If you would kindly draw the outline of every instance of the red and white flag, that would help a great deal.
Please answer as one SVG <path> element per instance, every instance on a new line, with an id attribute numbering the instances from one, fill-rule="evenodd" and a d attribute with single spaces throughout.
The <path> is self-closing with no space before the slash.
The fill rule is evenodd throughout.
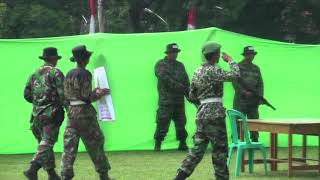
<path id="1" fill-rule="evenodd" d="M 89 0 L 90 8 L 91 17 L 90 18 L 90 26 L 89 33 L 95 33 L 95 0 Z"/>
<path id="2" fill-rule="evenodd" d="M 196 28 L 195 25 L 196 27 L 196 11 L 195 7 L 191 7 L 188 12 L 188 21 L 187 30 L 192 30 Z"/>

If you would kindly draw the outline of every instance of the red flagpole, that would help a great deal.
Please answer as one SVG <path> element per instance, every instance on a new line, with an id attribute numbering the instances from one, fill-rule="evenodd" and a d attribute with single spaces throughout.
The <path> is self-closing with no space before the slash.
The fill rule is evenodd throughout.
<path id="1" fill-rule="evenodd" d="M 196 11 L 195 7 L 191 7 L 188 12 L 188 23 L 187 28 L 188 30 L 192 30 L 196 28 Z"/>
<path id="2" fill-rule="evenodd" d="M 89 33 L 95 33 L 95 0 L 89 0 L 90 10 L 91 15 L 90 20 L 90 26 Z"/>

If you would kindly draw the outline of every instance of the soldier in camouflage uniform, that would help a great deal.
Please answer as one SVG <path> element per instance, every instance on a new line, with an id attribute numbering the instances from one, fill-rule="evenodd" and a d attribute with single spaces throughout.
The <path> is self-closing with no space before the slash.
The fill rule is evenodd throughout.
<path id="1" fill-rule="evenodd" d="M 58 137 L 60 126 L 64 118 L 64 111 L 63 107 L 64 103 L 64 93 L 63 89 L 64 77 L 63 73 L 56 67 L 57 61 L 62 57 L 57 55 L 57 49 L 52 47 L 43 49 L 43 56 L 38 57 L 44 60 L 45 64 L 35 71 L 30 77 L 24 90 L 24 98 L 29 102 L 33 104 L 33 110 L 31 120 L 32 124 L 31 129 L 39 144 L 38 149 L 31 162 L 30 168 L 26 171 L 24 173 L 27 178 L 31 180 L 37 180 L 37 171 L 42 167 L 48 172 L 49 180 L 59 180 L 60 178 L 55 171 L 55 161 L 53 147 Z"/>
<path id="2" fill-rule="evenodd" d="M 72 49 L 73 56 L 71 59 L 72 62 L 77 62 L 77 68 L 70 70 L 66 77 L 64 87 L 66 99 L 70 104 L 68 112 L 68 119 L 64 137 L 64 152 L 62 156 L 62 170 L 61 174 L 63 180 L 71 180 L 74 176 L 73 166 L 76 156 L 80 138 L 83 142 L 92 161 L 93 161 L 96 170 L 100 176 L 100 180 L 110 180 L 108 173 L 110 166 L 107 158 L 104 152 L 104 136 L 99 126 L 96 115 L 96 111 L 91 103 L 101 98 L 109 93 L 109 89 L 105 89 L 97 88 L 92 91 L 92 75 L 86 68 L 92 52 L 87 51 L 86 46 L 78 46 Z"/>
<path id="3" fill-rule="evenodd" d="M 215 171 L 216 180 L 229 180 L 229 174 L 227 164 L 228 151 L 227 148 L 227 136 L 225 118 L 225 109 L 222 103 L 223 91 L 223 85 L 224 81 L 231 81 L 240 76 L 240 74 L 238 65 L 233 61 L 231 57 L 224 53 L 222 59 L 230 64 L 231 71 L 227 72 L 221 69 L 217 64 L 220 57 L 220 50 L 221 46 L 219 44 L 212 42 L 207 42 L 203 47 L 202 52 L 207 62 L 204 64 L 195 71 L 193 78 L 191 82 L 189 97 L 191 100 L 200 101 L 200 106 L 199 104 L 196 120 L 196 132 L 193 138 L 194 142 L 194 146 L 182 163 L 182 165 L 178 170 L 175 180 L 183 180 L 190 176 L 200 161 L 201 161 L 209 143 L 210 142 L 213 148 L 212 153 L 212 161 Z"/>
<path id="4" fill-rule="evenodd" d="M 158 92 L 159 96 L 158 107 L 156 118 L 157 127 L 154 135 L 155 143 L 155 151 L 161 151 L 161 144 L 168 131 L 170 125 L 171 119 L 174 121 L 176 130 L 176 137 L 180 142 L 178 150 L 187 150 L 188 148 L 186 143 L 186 139 L 188 134 L 185 128 L 186 122 L 185 108 L 184 101 L 184 97 L 188 97 L 189 87 L 190 82 L 184 66 L 182 63 L 176 60 L 177 56 L 180 51 L 176 43 L 167 44 L 167 48 L 166 52 L 167 56 L 163 59 L 158 61 L 155 67 L 155 74 L 158 79 Z"/>
<path id="5" fill-rule="evenodd" d="M 263 82 L 260 70 L 258 66 L 252 63 L 253 59 L 257 53 L 252 46 L 246 46 L 242 55 L 244 56 L 244 60 L 239 63 L 241 77 L 232 82 L 235 90 L 234 103 L 234 109 L 235 109 L 245 114 L 250 119 L 259 119 L 259 115 L 258 108 L 260 103 L 258 97 L 254 96 L 252 91 L 259 95 L 263 96 L 263 92 L 264 90 L 263 86 Z M 254 142 L 258 142 L 258 138 L 259 136 L 258 132 L 250 132 L 252 141 Z"/>

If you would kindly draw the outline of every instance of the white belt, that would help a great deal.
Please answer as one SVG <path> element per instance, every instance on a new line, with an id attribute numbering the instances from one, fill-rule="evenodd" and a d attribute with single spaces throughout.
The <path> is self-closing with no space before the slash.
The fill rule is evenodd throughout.
<path id="1" fill-rule="evenodd" d="M 200 100 L 201 105 L 202 104 L 211 103 L 222 103 L 222 98 L 205 98 L 207 99 Z"/>
<path id="2" fill-rule="evenodd" d="M 79 100 L 73 100 L 75 101 L 70 101 L 70 105 L 72 106 L 81 105 L 88 104 L 86 102 Z"/>

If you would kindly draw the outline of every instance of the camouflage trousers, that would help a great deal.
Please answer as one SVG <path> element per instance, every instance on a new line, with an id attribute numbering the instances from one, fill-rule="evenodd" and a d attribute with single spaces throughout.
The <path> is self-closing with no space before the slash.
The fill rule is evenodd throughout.
<path id="1" fill-rule="evenodd" d="M 181 166 L 178 171 L 184 171 L 189 177 L 202 159 L 206 151 L 207 147 L 210 141 L 212 148 L 212 162 L 215 172 L 215 176 L 217 180 L 229 180 L 229 171 L 227 165 L 228 152 L 227 135 L 225 122 L 225 118 L 221 117 L 220 118 L 210 119 L 197 119 L 197 129 L 195 134 L 193 137 L 194 146 L 191 150 L 187 156 L 183 161 Z"/>
<path id="2" fill-rule="evenodd" d="M 185 130 L 186 120 L 185 109 L 184 104 L 179 104 L 175 105 L 174 104 L 170 105 L 159 105 L 159 107 L 157 111 L 156 122 L 157 124 L 154 136 L 154 139 L 158 141 L 163 141 L 168 131 L 171 121 L 172 120 L 174 121 L 176 132 L 176 136 L 177 140 L 183 141 L 186 140 L 186 139 L 188 135 L 186 129 Z"/>
<path id="3" fill-rule="evenodd" d="M 82 140 L 90 157 L 94 164 L 96 171 L 100 174 L 106 174 L 110 168 L 110 165 L 104 151 L 104 137 L 103 133 L 100 128 L 95 116 L 90 117 L 82 117 L 71 119 L 70 116 L 64 134 L 64 151 L 62 157 L 62 161 L 61 165 L 62 170 L 61 175 L 71 178 L 74 177 L 73 165 L 76 158 L 79 142 L 80 138 Z"/>
<path id="4" fill-rule="evenodd" d="M 246 115 L 248 119 L 259 119 L 259 115 L 258 108 L 260 106 L 252 106 L 245 104 L 235 104 L 234 107 L 234 109 L 241 112 L 245 115 Z M 250 131 L 250 137 L 253 142 L 258 142 L 259 137 L 259 133 L 255 131 Z"/>
<path id="5" fill-rule="evenodd" d="M 34 118 L 31 129 L 33 133 L 39 144 L 38 145 L 38 149 L 31 162 L 35 162 L 41 165 L 44 169 L 48 170 L 56 167 L 55 164 L 55 160 L 53 148 L 55 143 L 56 143 L 58 138 L 60 125 L 55 123 L 44 124 L 40 121 Z"/>

